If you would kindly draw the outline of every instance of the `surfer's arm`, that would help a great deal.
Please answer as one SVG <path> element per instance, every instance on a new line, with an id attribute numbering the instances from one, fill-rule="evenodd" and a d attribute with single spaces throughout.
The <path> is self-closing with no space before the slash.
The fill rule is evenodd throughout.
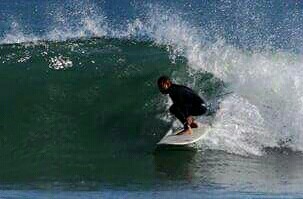
<path id="1" fill-rule="evenodd" d="M 185 87 L 181 87 L 179 91 L 179 98 L 181 103 L 179 103 L 183 105 L 190 104 L 204 104 L 204 100 L 195 92 L 191 89 L 187 87 L 183 86 Z"/>

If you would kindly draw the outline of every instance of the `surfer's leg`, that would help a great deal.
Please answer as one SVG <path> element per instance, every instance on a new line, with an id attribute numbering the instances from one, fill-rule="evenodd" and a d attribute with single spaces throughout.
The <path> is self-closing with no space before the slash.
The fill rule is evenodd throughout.
<path id="1" fill-rule="evenodd" d="M 184 130 L 178 133 L 178 135 L 188 134 L 192 134 L 192 130 L 190 126 L 187 121 L 187 115 L 185 115 L 187 112 L 186 107 L 182 107 L 176 106 L 174 103 L 169 109 L 170 113 L 174 115 L 177 119 L 179 119 L 184 126 Z"/>
<path id="2" fill-rule="evenodd" d="M 169 109 L 170 113 L 174 115 L 183 125 L 184 123 L 184 128 L 187 123 L 186 117 L 184 113 L 184 109 L 183 111 L 182 108 L 173 104 Z"/>
<path id="3" fill-rule="evenodd" d="M 197 105 L 189 106 L 188 109 L 189 116 L 187 118 L 188 124 L 189 124 L 191 128 L 198 128 L 198 123 L 195 122 L 193 117 L 191 116 L 198 116 L 203 115 L 207 112 L 207 108 L 203 105 L 199 104 Z"/>
<path id="4" fill-rule="evenodd" d="M 207 109 L 205 105 L 200 104 L 198 105 L 194 105 L 191 107 L 190 108 L 190 112 L 189 110 L 190 115 L 194 116 L 198 116 L 203 115 L 207 112 Z"/>

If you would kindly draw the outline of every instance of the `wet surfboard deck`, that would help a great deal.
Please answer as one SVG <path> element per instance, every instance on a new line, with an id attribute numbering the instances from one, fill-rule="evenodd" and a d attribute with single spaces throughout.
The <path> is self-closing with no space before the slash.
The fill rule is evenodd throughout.
<path id="1" fill-rule="evenodd" d="M 210 124 L 203 124 L 199 123 L 198 126 L 200 127 L 193 129 L 193 134 L 185 134 L 177 135 L 178 133 L 182 131 L 183 130 L 179 130 L 175 132 L 174 133 L 171 129 L 157 144 L 158 145 L 189 145 L 194 143 L 204 138 L 205 136 L 209 131 L 211 127 Z"/>

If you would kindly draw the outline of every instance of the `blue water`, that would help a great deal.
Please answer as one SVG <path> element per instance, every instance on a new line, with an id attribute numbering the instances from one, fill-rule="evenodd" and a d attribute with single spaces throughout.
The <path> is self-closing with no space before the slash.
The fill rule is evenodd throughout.
<path id="1" fill-rule="evenodd" d="M 146 1 L 95 1 L 91 0 L 79 1 L 32 1 L 5 0 L 0 2 L 0 156 L 0 198 L 201 198 L 303 198 L 303 167 L 302 111 L 303 103 L 303 53 L 303 3 L 299 1 L 206 1 L 168 1 L 162 0 Z M 156 79 L 163 74 L 167 74 L 176 82 L 191 87 L 205 98 L 213 112 L 208 118 L 212 123 L 212 128 L 204 140 L 190 147 L 156 149 L 156 144 L 167 131 L 180 125 L 167 111 L 171 103 L 167 97 L 161 95 L 156 86 Z"/>

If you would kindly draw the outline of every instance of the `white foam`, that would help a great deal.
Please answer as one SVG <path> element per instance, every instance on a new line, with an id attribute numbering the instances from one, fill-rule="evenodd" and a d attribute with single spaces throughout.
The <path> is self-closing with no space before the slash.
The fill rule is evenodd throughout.
<path id="1" fill-rule="evenodd" d="M 71 68 L 73 66 L 73 62 L 68 57 L 64 57 L 60 55 L 61 56 L 56 56 L 50 59 L 49 69 L 50 68 L 56 70 L 63 70 L 69 68 Z"/>
<path id="2" fill-rule="evenodd" d="M 204 145 L 210 148 L 241 154 L 248 154 L 261 155 L 264 147 L 271 147 L 278 146 L 278 143 L 286 139 L 292 139 L 287 146 L 293 149 L 302 151 L 303 140 L 301 135 L 303 131 L 302 121 L 303 117 L 302 107 L 303 91 L 302 83 L 303 72 L 302 68 L 303 64 L 302 55 L 285 52 L 274 51 L 265 49 L 261 51 L 245 51 L 228 44 L 222 39 L 218 39 L 216 42 L 207 44 L 199 39 L 203 33 L 199 32 L 177 16 L 165 13 L 152 13 L 149 24 L 151 32 L 156 43 L 168 45 L 173 49 L 171 53 L 184 56 L 188 59 L 188 67 L 197 71 L 207 71 L 229 84 L 235 95 L 224 99 L 221 105 L 221 109 L 215 119 L 213 131 L 208 140 Z"/>
<path id="3" fill-rule="evenodd" d="M 225 99 L 220 105 L 220 107 L 212 124 L 211 131 L 207 134 L 207 138 L 202 142 L 203 147 L 207 147 L 209 149 L 214 149 L 227 151 L 227 152 L 245 155 L 253 154 L 254 155 L 262 155 L 263 148 L 264 146 L 271 147 L 277 146 L 274 138 L 270 135 L 270 131 L 266 127 L 264 119 L 260 113 L 257 107 L 251 104 L 245 99 L 238 96 L 234 94 L 232 94 Z"/>

